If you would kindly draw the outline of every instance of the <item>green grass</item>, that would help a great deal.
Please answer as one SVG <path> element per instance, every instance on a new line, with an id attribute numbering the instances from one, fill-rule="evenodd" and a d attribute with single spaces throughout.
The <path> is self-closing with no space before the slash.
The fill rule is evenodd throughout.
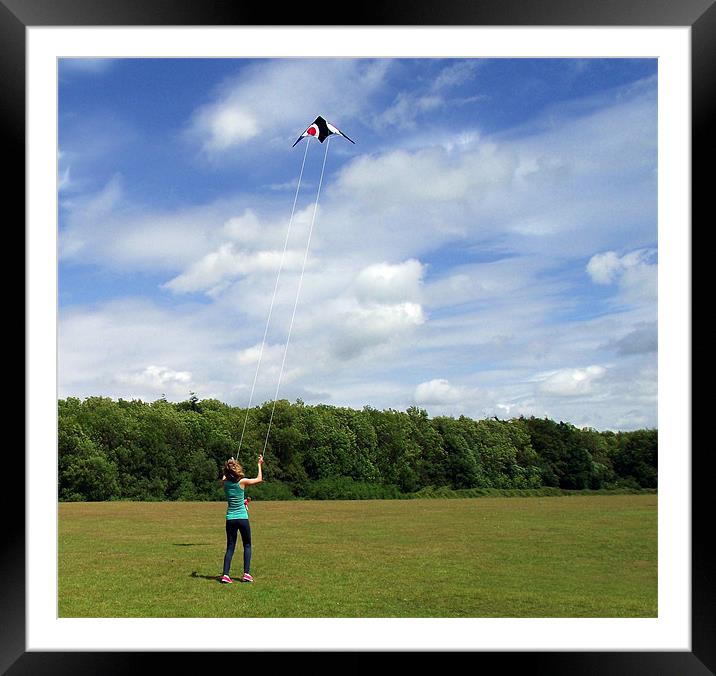
<path id="1" fill-rule="evenodd" d="M 657 495 L 621 495 L 615 496 L 354 501 L 253 502 L 250 509 L 253 543 L 252 572 L 255 584 L 219 585 L 225 543 L 223 503 L 141 503 L 137 502 L 67 503 L 59 504 L 59 616 L 64 617 L 657 617 Z M 232 564 L 232 575 L 241 573 L 240 542 Z"/>

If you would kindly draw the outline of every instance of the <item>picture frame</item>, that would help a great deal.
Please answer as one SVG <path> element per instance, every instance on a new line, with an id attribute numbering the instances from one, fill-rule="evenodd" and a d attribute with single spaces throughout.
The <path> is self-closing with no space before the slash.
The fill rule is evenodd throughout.
<path id="1" fill-rule="evenodd" d="M 453 1 L 434 6 L 424 0 L 410 3 L 396 2 L 381 7 L 350 7 L 351 23 L 340 25 L 431 26 L 469 25 L 474 26 L 691 26 L 692 53 L 692 214 L 696 214 L 706 195 L 705 153 L 713 146 L 710 127 L 716 91 L 716 9 L 712 0 L 682 2 L 625 0 L 617 6 L 605 3 L 543 1 L 539 2 L 476 2 L 469 6 Z M 0 72 L 3 84 L 3 134 L 15 167 L 25 167 L 25 28 L 39 26 L 267 26 L 270 12 L 255 6 L 243 7 L 227 2 L 200 3 L 187 0 L 116 4 L 96 0 L 0 0 Z M 706 448 L 692 448 L 692 652 L 536 652 L 482 653 L 479 664 L 518 669 L 536 673 L 563 674 L 707 674 L 716 672 L 716 594 L 711 574 L 715 563 L 708 547 L 709 515 L 706 484 L 713 463 Z M 176 653 L 26 652 L 25 635 L 26 550 L 24 521 L 9 521 L 1 565 L 5 587 L 0 604 L 0 668 L 5 673 L 118 673 L 139 667 L 154 667 L 178 659 L 189 668 L 208 665 L 207 659 L 223 658 L 224 654 Z M 19 195 L 24 194 L 25 171 L 17 171 L 8 178 L 7 195 L 13 195 L 22 219 L 26 208 Z M 304 8 L 289 9 L 287 17 L 299 23 L 283 25 L 334 25 L 315 21 L 305 24 Z M 19 458 L 10 458 L 10 472 L 19 467 Z M 26 349 L 32 337 L 26 336 Z"/>

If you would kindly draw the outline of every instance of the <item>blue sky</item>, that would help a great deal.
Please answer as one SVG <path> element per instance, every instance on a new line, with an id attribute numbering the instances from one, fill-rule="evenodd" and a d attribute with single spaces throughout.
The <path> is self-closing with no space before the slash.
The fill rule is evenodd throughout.
<path id="1" fill-rule="evenodd" d="M 326 59 L 165 59 L 61 60 L 59 67 L 59 219 L 60 395 L 185 400 L 191 391 L 241 406 L 248 404 L 306 143 L 292 144 L 319 113 L 357 142 L 331 139 L 313 234 L 279 397 L 313 403 L 402 409 L 415 404 L 435 415 L 546 416 L 600 429 L 630 429 L 657 426 L 657 60 L 599 59 L 378 60 Z M 326 145 L 309 143 L 303 178 L 252 402 L 271 400 L 277 385 Z"/>

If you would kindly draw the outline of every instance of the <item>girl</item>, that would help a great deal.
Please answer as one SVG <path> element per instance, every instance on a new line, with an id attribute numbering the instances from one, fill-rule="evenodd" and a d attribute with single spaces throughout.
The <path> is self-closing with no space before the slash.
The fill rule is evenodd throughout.
<path id="1" fill-rule="evenodd" d="M 251 534 L 244 490 L 246 486 L 261 483 L 262 479 L 262 472 L 263 456 L 259 454 L 257 477 L 252 479 L 246 478 L 242 467 L 234 458 L 230 458 L 224 465 L 222 481 L 227 502 L 226 523 L 227 546 L 224 560 L 223 575 L 220 581 L 225 584 L 234 582 L 229 575 L 231 563 L 237 541 L 237 533 L 240 531 L 243 545 L 243 582 L 254 582 L 250 573 L 251 547 Z"/>

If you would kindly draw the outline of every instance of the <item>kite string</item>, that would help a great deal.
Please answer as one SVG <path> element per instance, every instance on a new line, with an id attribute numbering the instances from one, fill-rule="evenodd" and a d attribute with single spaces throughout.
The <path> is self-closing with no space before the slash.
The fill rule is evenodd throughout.
<path id="1" fill-rule="evenodd" d="M 326 163 L 330 138 L 326 139 L 326 146 L 314 208 L 304 255 L 302 267 L 290 322 L 277 384 L 275 394 L 273 400 L 271 413 L 265 440 L 261 455 L 265 455 L 280 386 L 286 360 L 286 357 L 295 317 L 299 298 L 302 286 L 307 259 L 320 196 Z"/>
<path id="2" fill-rule="evenodd" d="M 256 370 L 254 376 L 245 418 L 236 457 L 238 459 L 241 449 L 249 413 L 253 399 L 254 393 L 270 322 L 274 303 L 277 295 L 277 291 L 286 253 L 293 220 L 305 165 L 307 154 L 311 139 L 309 138 L 307 141 L 296 190 L 293 202 L 282 254 L 267 318 L 260 350 Z"/>

